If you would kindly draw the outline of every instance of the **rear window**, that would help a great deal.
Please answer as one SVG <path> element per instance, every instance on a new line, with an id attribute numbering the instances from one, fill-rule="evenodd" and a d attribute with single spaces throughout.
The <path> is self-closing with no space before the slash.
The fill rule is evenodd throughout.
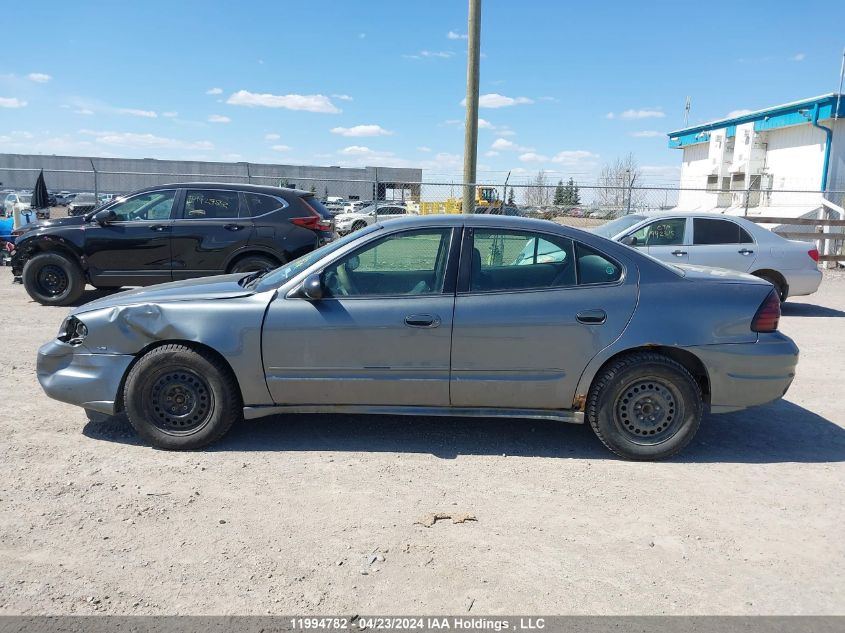
<path id="1" fill-rule="evenodd" d="M 751 243 L 752 240 L 749 234 L 737 224 L 728 220 L 696 218 L 694 220 L 694 245 L 709 245 L 728 244 Z"/>
<path id="2" fill-rule="evenodd" d="M 264 194 L 250 193 L 244 193 L 250 213 L 252 217 L 261 216 L 286 207 L 288 203 L 281 198 Z"/>
<path id="3" fill-rule="evenodd" d="M 303 196 L 302 200 L 306 203 L 318 213 L 322 218 L 327 219 L 331 219 L 331 214 L 327 208 L 323 204 L 319 199 L 312 195 L 307 196 Z"/>

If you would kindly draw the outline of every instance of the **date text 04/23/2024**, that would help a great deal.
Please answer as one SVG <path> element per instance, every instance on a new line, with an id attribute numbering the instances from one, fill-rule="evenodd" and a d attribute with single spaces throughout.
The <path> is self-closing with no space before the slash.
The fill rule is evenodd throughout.
<path id="1" fill-rule="evenodd" d="M 339 617 L 295 617 L 290 619 L 290 625 L 295 630 L 325 631 L 354 629 L 361 630 L 419 631 L 438 630 L 481 631 L 537 631 L 545 628 L 544 618 L 518 617 L 512 618 L 458 617 L 406 617 L 358 616 L 353 618 Z"/>

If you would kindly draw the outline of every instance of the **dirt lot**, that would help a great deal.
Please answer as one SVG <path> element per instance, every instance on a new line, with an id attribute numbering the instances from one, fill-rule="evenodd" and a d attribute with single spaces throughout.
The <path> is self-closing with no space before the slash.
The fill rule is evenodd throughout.
<path id="1" fill-rule="evenodd" d="M 585 427 L 529 421 L 297 416 L 244 423 L 210 451 L 178 454 L 149 449 L 122 422 L 87 423 L 82 410 L 46 399 L 35 378 L 35 350 L 54 335 L 66 311 L 32 304 L 21 287 L 0 278 L 0 321 L 4 326 L 0 372 L 4 409 L 0 422 L 0 613 L 237 614 L 344 613 L 845 614 L 845 505 L 845 416 L 842 405 L 845 347 L 845 274 L 827 274 L 819 294 L 787 303 L 781 329 L 796 339 L 802 353 L 797 377 L 785 400 L 756 410 L 706 418 L 694 443 L 675 462 L 629 463 L 613 458 Z M 472 513 L 478 520 L 457 524 L 445 519 L 428 528 L 414 522 L 431 512 Z"/>

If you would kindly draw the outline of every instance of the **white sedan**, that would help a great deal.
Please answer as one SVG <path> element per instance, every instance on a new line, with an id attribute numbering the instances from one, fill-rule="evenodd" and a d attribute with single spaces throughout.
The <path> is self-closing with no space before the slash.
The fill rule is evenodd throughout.
<path id="1" fill-rule="evenodd" d="M 783 302 L 789 296 L 809 295 L 817 291 L 823 276 L 817 265 L 819 253 L 812 242 L 788 240 L 744 218 L 710 213 L 690 213 L 662 212 L 657 214 L 635 214 L 627 215 L 595 228 L 592 232 L 642 250 L 656 258 L 669 263 L 699 265 L 723 268 L 752 274 L 774 284 Z"/>
<path id="2" fill-rule="evenodd" d="M 367 206 L 359 211 L 350 213 L 342 213 L 335 216 L 335 229 L 339 235 L 344 235 L 356 231 L 373 224 L 377 221 L 383 221 L 406 217 L 411 214 L 405 207 L 398 204 L 380 204 L 377 211 L 374 205 Z"/>

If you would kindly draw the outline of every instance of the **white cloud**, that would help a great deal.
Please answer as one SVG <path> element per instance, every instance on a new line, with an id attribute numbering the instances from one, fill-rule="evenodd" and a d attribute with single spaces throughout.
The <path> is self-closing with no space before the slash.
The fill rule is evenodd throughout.
<path id="1" fill-rule="evenodd" d="M 42 73 L 30 73 L 27 78 L 32 81 L 38 83 L 44 83 L 49 82 L 52 78 L 50 75 Z"/>
<path id="2" fill-rule="evenodd" d="M 207 151 L 215 148 L 210 141 L 189 141 L 157 136 L 149 133 L 143 134 L 124 132 L 80 130 L 82 134 L 94 136 L 97 143 L 105 145 L 144 149 L 151 148 Z"/>
<path id="3" fill-rule="evenodd" d="M 384 136 L 393 134 L 394 133 L 383 128 L 379 125 L 373 124 L 367 124 L 350 127 L 337 127 L 330 129 L 331 133 L 347 137 L 367 137 Z"/>
<path id="4" fill-rule="evenodd" d="M 347 94 L 332 94 L 331 97 L 343 101 L 352 101 L 353 97 Z"/>
<path id="5" fill-rule="evenodd" d="M 541 101 L 552 102 L 557 102 L 561 101 L 557 98 L 552 96 L 542 96 L 537 99 Z"/>
<path id="6" fill-rule="evenodd" d="M 206 93 L 208 95 L 218 95 L 223 93 L 223 92 L 222 88 L 216 87 L 207 90 Z"/>
<path id="7" fill-rule="evenodd" d="M 5 108 L 21 108 L 26 106 L 28 102 L 17 98 L 12 98 L 0 97 L 0 107 Z"/>
<path id="8" fill-rule="evenodd" d="M 749 109 L 736 109 L 738 110 L 733 110 L 729 112 L 726 116 L 726 118 L 734 118 L 746 115 L 752 113 L 753 111 Z"/>
<path id="9" fill-rule="evenodd" d="M 416 54 L 409 54 L 403 55 L 404 58 L 411 59 L 436 58 L 446 59 L 454 56 L 454 53 L 450 51 L 438 51 L 422 50 Z"/>
<path id="10" fill-rule="evenodd" d="M 292 148 L 290 146 L 282 144 L 277 144 L 272 146 L 271 145 L 271 149 L 278 152 L 286 152 L 291 150 Z"/>
<path id="11" fill-rule="evenodd" d="M 796 54 L 791 57 L 790 58 L 791 61 L 800 62 L 805 60 L 806 58 L 806 54 L 802 52 Z"/>
<path id="12" fill-rule="evenodd" d="M 239 90 L 227 99 L 227 104 L 251 107 L 284 108 L 291 110 L 324 113 L 338 113 L 342 111 L 334 105 L 329 98 L 324 95 L 300 95 L 296 94 L 280 95 L 275 95 L 267 93 L 253 93 L 246 90 Z"/>
<path id="13" fill-rule="evenodd" d="M 631 133 L 631 136 L 637 138 L 651 138 L 663 136 L 663 133 L 653 130 L 643 130 L 641 131 L 636 131 Z"/>
<path id="14" fill-rule="evenodd" d="M 569 150 L 559 152 L 552 157 L 552 162 L 570 166 L 577 165 L 592 164 L 599 156 L 591 152 L 583 150 Z"/>
<path id="15" fill-rule="evenodd" d="M 213 123 L 230 123 L 231 119 L 226 116 L 216 114 L 208 115 L 207 121 Z"/>
<path id="16" fill-rule="evenodd" d="M 545 162 L 549 160 L 547 156 L 533 152 L 526 152 L 518 156 L 518 159 L 523 162 Z"/>
<path id="17" fill-rule="evenodd" d="M 281 137 L 279 134 L 275 133 L 269 133 L 264 136 L 264 140 L 272 141 L 280 139 Z"/>
<path id="18" fill-rule="evenodd" d="M 495 108 L 508 107 L 523 104 L 531 104 L 535 102 L 531 99 L 526 97 L 510 97 L 496 93 L 490 93 L 479 96 L 479 107 L 486 108 Z M 461 101 L 460 105 L 466 107 L 465 99 Z"/>
<path id="19" fill-rule="evenodd" d="M 419 146 L 415 149 L 420 152 L 427 153 L 432 151 L 430 147 L 426 146 Z"/>
<path id="20" fill-rule="evenodd" d="M 178 116 L 178 112 L 174 111 L 165 111 L 167 112 L 162 112 L 162 117 L 169 118 L 174 118 Z"/>
<path id="21" fill-rule="evenodd" d="M 499 156 L 500 152 L 493 150 L 489 150 L 485 152 L 484 156 L 488 157 L 492 157 Z"/>
<path id="22" fill-rule="evenodd" d="M 350 156 L 359 156 L 373 154 L 373 150 L 365 146 L 360 146 L 352 145 L 354 146 L 349 146 L 338 151 L 339 154 Z"/>
<path id="23" fill-rule="evenodd" d="M 469 37 L 465 34 L 463 34 L 453 31 L 450 30 L 447 34 L 447 38 L 450 40 L 459 40 L 466 39 Z"/>
<path id="24" fill-rule="evenodd" d="M 491 145 L 491 150 L 508 151 L 533 152 L 533 148 L 521 146 L 507 139 L 499 137 Z"/>
<path id="25" fill-rule="evenodd" d="M 663 111 L 655 109 L 629 109 L 622 112 L 617 115 L 611 111 L 604 116 L 608 119 L 613 119 L 617 117 L 627 120 L 636 120 L 650 118 L 664 118 L 665 114 Z"/>
<path id="26" fill-rule="evenodd" d="M 495 129 L 495 126 L 491 123 L 483 118 L 479 118 L 478 121 L 478 128 L 481 129 Z"/>
<path id="27" fill-rule="evenodd" d="M 147 118 L 157 118 L 157 114 L 155 111 L 138 109 L 134 108 L 118 108 L 118 112 L 129 115 L 138 117 Z"/>

